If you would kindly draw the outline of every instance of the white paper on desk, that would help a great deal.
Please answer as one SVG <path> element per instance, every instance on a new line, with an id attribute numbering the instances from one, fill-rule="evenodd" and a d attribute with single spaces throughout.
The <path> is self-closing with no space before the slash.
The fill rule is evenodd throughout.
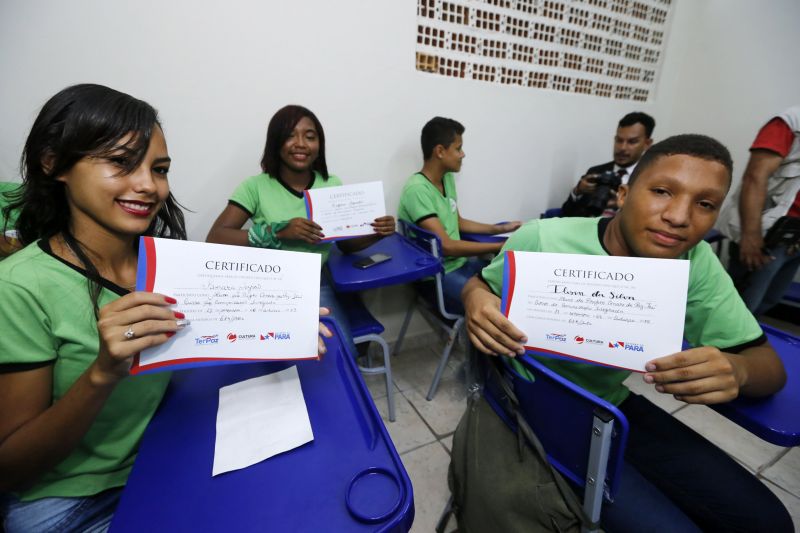
<path id="1" fill-rule="evenodd" d="M 183 367 L 233 361 L 258 360 L 317 359 L 319 300 L 320 258 L 318 254 L 142 237 L 140 241 L 139 266 L 137 274 L 137 290 L 161 293 L 175 298 L 178 302 L 170 308 L 182 312 L 191 323 L 162 345 L 144 350 L 135 359 L 130 373 L 164 370 L 179 365 Z"/>
<path id="2" fill-rule="evenodd" d="M 215 449 L 212 476 L 250 466 L 278 454 L 295 448 L 313 440 L 313 434 L 296 366 L 292 366 L 284 370 L 219 388 L 219 406 L 217 416 Z"/>
<path id="3" fill-rule="evenodd" d="M 528 338 L 528 349 L 640 372 L 649 360 L 681 351 L 690 261 L 679 260 L 526 252 L 506 252 L 501 309 L 504 313 Z"/>
<path id="4" fill-rule="evenodd" d="M 305 199 L 308 218 L 321 226 L 324 237 L 323 241 L 342 240 L 355 237 L 374 234 L 374 229 L 371 225 L 375 219 L 386 215 L 383 185 L 382 182 L 370 182 L 352 185 L 305 190 Z"/>

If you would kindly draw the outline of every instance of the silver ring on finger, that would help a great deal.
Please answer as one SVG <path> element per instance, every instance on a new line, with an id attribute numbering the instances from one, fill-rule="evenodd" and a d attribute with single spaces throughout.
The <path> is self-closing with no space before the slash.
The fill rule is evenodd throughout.
<path id="1" fill-rule="evenodd" d="M 134 338 L 135 337 L 135 333 L 132 327 L 133 326 L 129 326 L 127 330 L 124 333 L 124 335 L 125 339 L 130 340 Z"/>

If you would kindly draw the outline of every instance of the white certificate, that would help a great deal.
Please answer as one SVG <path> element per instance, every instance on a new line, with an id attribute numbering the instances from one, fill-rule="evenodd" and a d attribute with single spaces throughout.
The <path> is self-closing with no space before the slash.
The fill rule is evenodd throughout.
<path id="1" fill-rule="evenodd" d="M 506 251 L 501 309 L 511 322 L 525 333 L 528 339 L 525 349 L 640 372 L 645 371 L 645 363 L 653 359 L 681 351 L 690 261 L 678 260 Z"/>
<path id="2" fill-rule="evenodd" d="M 375 234 L 374 229 L 371 225 L 375 219 L 386 215 L 383 186 L 381 181 L 353 185 L 305 190 L 305 198 L 307 217 L 321 227 L 325 242 L 340 240 Z"/>
<path id="3" fill-rule="evenodd" d="M 140 243 L 137 290 L 161 293 L 175 298 L 178 302 L 171 308 L 182 313 L 191 323 L 162 345 L 144 350 L 133 360 L 132 373 L 201 365 L 260 360 L 317 359 L 320 273 L 320 255 L 316 254 L 142 237 Z"/>

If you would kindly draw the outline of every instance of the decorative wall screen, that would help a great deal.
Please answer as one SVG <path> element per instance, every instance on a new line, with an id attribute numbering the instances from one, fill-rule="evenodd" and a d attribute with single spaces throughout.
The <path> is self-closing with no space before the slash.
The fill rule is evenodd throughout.
<path id="1" fill-rule="evenodd" d="M 653 94 L 666 40 L 667 24 L 671 0 L 418 0 L 416 62 L 417 70 L 447 76 L 505 84 L 587 94 L 610 98 L 645 101 Z"/>

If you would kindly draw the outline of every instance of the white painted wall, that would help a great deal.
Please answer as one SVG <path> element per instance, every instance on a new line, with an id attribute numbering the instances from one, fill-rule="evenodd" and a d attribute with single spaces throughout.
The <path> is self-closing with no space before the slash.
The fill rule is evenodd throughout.
<path id="1" fill-rule="evenodd" d="M 0 12 L 0 177 L 16 180 L 18 159 L 32 120 L 46 99 L 64 86 L 81 82 L 103 83 L 148 101 L 160 110 L 172 159 L 171 184 L 178 199 L 195 213 L 187 215 L 190 239 L 202 240 L 233 188 L 245 177 L 257 173 L 268 120 L 277 109 L 288 103 L 300 103 L 317 112 L 327 132 L 329 169 L 347 183 L 383 179 L 390 213 L 394 213 L 404 179 L 422 166 L 418 138 L 422 124 L 436 114 L 464 122 L 466 160 L 458 182 L 462 215 L 484 221 L 536 218 L 543 209 L 560 204 L 577 177 L 588 166 L 609 160 L 615 121 L 631 110 L 651 112 L 657 119 L 656 137 L 691 129 L 717 135 L 742 155 L 761 120 L 798 97 L 798 70 L 789 59 L 797 33 L 791 22 L 800 20 L 800 4 L 793 0 L 681 0 L 677 5 L 666 62 L 655 100 L 647 104 L 445 78 L 415 72 L 416 0 L 189 1 L 43 0 L 2 0 Z M 407 293 L 392 290 L 370 296 L 371 307 L 386 321 L 391 339 Z"/>
<path id="2" fill-rule="evenodd" d="M 800 103 L 800 70 L 797 57 L 800 15 L 800 3 L 796 0 L 680 0 L 674 14 L 669 48 L 662 74 L 659 96 L 654 108 L 659 124 L 659 137 L 678 133 L 695 132 L 711 135 L 728 146 L 734 159 L 734 179 L 738 184 L 749 155 L 748 149 L 760 127 L 770 118 L 789 106 Z"/>

